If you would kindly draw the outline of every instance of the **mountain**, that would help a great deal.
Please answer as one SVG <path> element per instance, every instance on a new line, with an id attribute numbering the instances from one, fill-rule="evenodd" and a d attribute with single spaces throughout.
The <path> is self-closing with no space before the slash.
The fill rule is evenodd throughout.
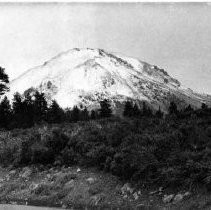
<path id="1" fill-rule="evenodd" d="M 190 104 L 194 107 L 200 107 L 202 102 L 211 105 L 211 96 L 194 93 L 192 90 L 183 88 L 180 82 L 168 74 L 165 70 L 133 58 L 114 53 L 110 53 L 100 49 L 81 49 L 75 48 L 60 54 L 46 62 L 42 65 L 29 70 L 10 83 L 10 91 L 8 95 L 11 98 L 14 93 L 18 92 L 22 94 L 38 90 L 44 92 L 49 100 L 54 99 L 64 108 L 69 107 L 73 107 L 74 105 L 85 106 L 89 109 L 99 106 L 99 101 L 105 98 L 110 100 L 116 113 L 121 108 L 124 101 L 130 99 L 140 104 L 141 101 L 146 101 L 151 107 L 156 109 L 160 106 L 166 112 L 170 101 L 175 101 L 181 107 Z"/>

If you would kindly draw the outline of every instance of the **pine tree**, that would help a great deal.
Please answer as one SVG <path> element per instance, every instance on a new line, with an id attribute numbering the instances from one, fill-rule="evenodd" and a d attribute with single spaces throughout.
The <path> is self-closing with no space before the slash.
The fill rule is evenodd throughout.
<path id="1" fill-rule="evenodd" d="M 134 104 L 132 111 L 132 116 L 137 117 L 140 115 L 140 111 L 137 105 L 138 104 Z"/>
<path id="2" fill-rule="evenodd" d="M 0 67 L 0 96 L 4 94 L 5 92 L 9 90 L 9 89 L 7 85 L 9 83 L 9 79 L 8 75 L 4 72 L 5 70 L 4 68 Z"/>
<path id="3" fill-rule="evenodd" d="M 146 116 L 147 112 L 147 109 L 146 102 L 143 102 L 142 113 L 140 113 L 144 116 Z"/>
<path id="4" fill-rule="evenodd" d="M 78 107 L 76 106 L 74 106 L 72 111 L 71 112 L 71 121 L 76 122 L 79 120 L 80 120 L 80 111 Z"/>
<path id="5" fill-rule="evenodd" d="M 151 111 L 150 107 L 147 106 L 145 101 L 144 103 L 143 101 L 143 104 L 141 112 L 141 116 L 149 117 L 153 116 L 152 109 Z"/>
<path id="6" fill-rule="evenodd" d="M 95 119 L 97 118 L 97 114 L 96 111 L 92 110 L 91 113 L 90 118 L 94 120 Z"/>
<path id="7" fill-rule="evenodd" d="M 89 113 L 86 107 L 81 111 L 81 120 L 87 121 L 88 119 L 89 121 Z"/>
<path id="8" fill-rule="evenodd" d="M 133 114 L 133 106 L 131 102 L 130 101 L 126 101 L 125 104 L 124 108 L 123 115 L 127 117 L 131 117 Z"/>
<path id="9" fill-rule="evenodd" d="M 202 103 L 201 108 L 201 109 L 205 110 L 209 108 L 208 107 L 205 103 Z"/>
<path id="10" fill-rule="evenodd" d="M 34 97 L 35 97 L 34 102 L 34 113 L 35 117 L 34 115 L 35 121 L 37 123 L 39 123 L 46 120 L 47 111 L 48 111 L 47 103 L 44 93 L 40 93 L 37 91 L 36 90 Z"/>
<path id="11" fill-rule="evenodd" d="M 153 113 L 150 107 L 147 107 L 146 114 L 147 117 L 152 117 L 153 115 Z"/>
<path id="12" fill-rule="evenodd" d="M 50 123 L 61 123 L 64 119 L 64 111 L 62 109 L 55 100 L 53 100 L 51 105 L 49 109 L 48 108 L 47 117 L 47 121 Z"/>
<path id="13" fill-rule="evenodd" d="M 100 111 L 100 117 L 104 118 L 107 117 L 111 117 L 112 113 L 111 106 L 108 100 L 106 99 L 104 99 L 104 100 L 100 102 L 100 107 L 101 107 L 99 111 Z"/>
<path id="14" fill-rule="evenodd" d="M 184 109 L 184 112 L 189 112 L 193 111 L 193 109 L 190 104 Z"/>
<path id="15" fill-rule="evenodd" d="M 18 92 L 14 94 L 12 106 L 13 116 L 13 120 L 12 127 L 23 127 L 24 122 L 23 111 L 24 113 L 24 108 L 23 99 L 21 95 Z"/>
<path id="16" fill-rule="evenodd" d="M 6 96 L 5 96 L 1 102 L 0 105 L 0 127 L 4 128 L 8 128 L 9 126 L 9 125 L 11 118 L 11 108 L 10 103 Z"/>
<path id="17" fill-rule="evenodd" d="M 172 101 L 171 103 L 170 101 L 169 112 L 170 115 L 175 114 L 177 115 L 178 114 L 177 105 Z"/>
<path id="18" fill-rule="evenodd" d="M 155 116 L 159 118 L 163 118 L 163 113 L 160 108 L 159 106 L 159 110 L 156 111 Z"/>
<path id="19" fill-rule="evenodd" d="M 35 112 L 34 109 L 34 101 L 32 99 L 32 95 L 31 97 L 30 93 L 27 93 L 23 96 L 25 96 L 23 103 L 24 108 L 24 112 L 25 116 L 24 115 L 25 121 L 25 123 L 27 127 L 30 127 L 34 125 Z"/>

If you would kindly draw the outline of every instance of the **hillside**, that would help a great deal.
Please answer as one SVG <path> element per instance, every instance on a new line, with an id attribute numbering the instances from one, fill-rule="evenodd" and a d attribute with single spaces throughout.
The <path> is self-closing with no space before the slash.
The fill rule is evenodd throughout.
<path id="1" fill-rule="evenodd" d="M 117 208 L 123 206 L 127 209 L 157 209 L 210 209 L 210 189 L 211 184 L 210 173 L 210 163 L 211 148 L 210 144 L 211 134 L 210 124 L 211 120 L 210 109 L 200 117 L 188 116 L 183 119 L 176 120 L 174 116 L 165 119 L 147 118 L 138 119 L 128 118 L 112 118 L 83 122 L 41 125 L 26 129 L 17 129 L 0 132 L 0 203 L 24 204 L 47 206 L 60 206 L 78 209 L 85 206 L 90 208 L 99 207 Z"/>

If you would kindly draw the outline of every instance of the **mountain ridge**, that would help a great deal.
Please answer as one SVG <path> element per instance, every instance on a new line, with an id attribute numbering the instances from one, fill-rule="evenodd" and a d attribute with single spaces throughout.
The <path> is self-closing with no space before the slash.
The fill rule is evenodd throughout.
<path id="1" fill-rule="evenodd" d="M 10 93 L 7 95 L 11 98 L 14 93 L 18 92 L 22 94 L 27 91 L 37 90 L 45 93 L 49 100 L 55 99 L 64 108 L 69 107 L 73 107 L 74 105 L 85 106 L 89 109 L 99 106 L 99 101 L 105 98 L 109 99 L 112 103 L 114 110 L 120 109 L 117 104 L 121 104 L 126 100 L 132 100 L 140 105 L 141 101 L 145 101 L 156 110 L 159 106 L 166 112 L 170 100 L 176 101 L 180 107 L 190 104 L 194 107 L 200 107 L 202 102 L 211 105 L 211 96 L 205 96 L 188 89 L 184 89 L 180 82 L 176 79 L 170 76 L 165 70 L 137 59 L 116 53 L 110 53 L 102 49 L 80 48 L 74 48 L 59 54 L 55 56 L 41 65 L 28 70 L 10 83 Z"/>

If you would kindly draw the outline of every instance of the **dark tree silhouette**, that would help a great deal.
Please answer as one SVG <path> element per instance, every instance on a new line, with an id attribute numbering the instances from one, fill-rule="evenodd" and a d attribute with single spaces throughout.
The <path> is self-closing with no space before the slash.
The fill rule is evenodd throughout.
<path id="1" fill-rule="evenodd" d="M 39 123 L 46 120 L 47 111 L 48 111 L 47 103 L 44 93 L 40 93 L 37 91 L 36 90 L 34 97 L 35 97 L 34 102 L 34 118 L 36 123 Z"/>
<path id="2" fill-rule="evenodd" d="M 12 107 L 13 113 L 13 118 L 12 127 L 23 127 L 24 125 L 24 120 L 25 122 L 24 116 L 25 108 L 22 96 L 18 93 L 15 93 L 13 99 Z"/>
<path id="3" fill-rule="evenodd" d="M 151 111 L 150 107 L 147 106 L 145 101 L 144 103 L 143 101 L 143 104 L 141 112 L 141 116 L 150 117 L 153 115 L 152 110 Z"/>
<path id="4" fill-rule="evenodd" d="M 99 111 L 100 111 L 100 117 L 104 118 L 107 117 L 111 117 L 112 113 L 111 106 L 108 100 L 106 99 L 104 99 L 104 100 L 100 102 L 100 105 L 101 107 Z"/>
<path id="5" fill-rule="evenodd" d="M 72 110 L 70 108 L 66 108 L 64 111 L 64 120 L 67 122 L 71 122 L 72 121 L 71 119 L 72 115 L 71 117 L 72 114 Z"/>
<path id="6" fill-rule="evenodd" d="M 140 115 L 140 111 L 137 105 L 138 104 L 134 104 L 133 108 L 132 109 L 132 114 L 134 117 L 138 117 Z"/>
<path id="7" fill-rule="evenodd" d="M 1 102 L 0 105 L 0 127 L 4 128 L 8 128 L 11 118 L 11 108 L 10 103 L 6 96 L 5 96 Z"/>
<path id="8" fill-rule="evenodd" d="M 141 115 L 142 114 L 144 116 L 146 116 L 147 113 L 147 109 L 146 102 L 143 102 L 142 111 Z"/>
<path id="9" fill-rule="evenodd" d="M 153 113 L 150 107 L 147 107 L 146 114 L 147 117 L 152 117 L 153 115 Z"/>
<path id="10" fill-rule="evenodd" d="M 92 110 L 91 113 L 90 118 L 93 120 L 97 118 L 97 115 L 96 111 Z"/>
<path id="11" fill-rule="evenodd" d="M 160 108 L 159 106 L 159 109 L 156 111 L 155 116 L 159 118 L 163 118 L 163 113 Z"/>
<path id="12" fill-rule="evenodd" d="M 9 83 L 9 79 L 8 75 L 4 72 L 5 70 L 4 68 L 0 67 L 0 96 L 4 94 L 5 92 L 9 90 L 9 89 L 7 85 Z"/>
<path id="13" fill-rule="evenodd" d="M 193 109 L 190 104 L 184 109 L 184 112 L 189 112 L 193 111 Z"/>
<path id="14" fill-rule="evenodd" d="M 133 106 L 131 102 L 130 101 L 126 101 L 125 104 L 123 114 L 124 116 L 131 117 L 133 114 Z"/>
<path id="15" fill-rule="evenodd" d="M 87 121 L 88 119 L 89 121 L 89 113 L 86 107 L 81 111 L 81 120 Z"/>
<path id="16" fill-rule="evenodd" d="M 202 103 L 201 108 L 201 109 L 205 110 L 209 108 L 208 107 L 205 103 Z"/>
<path id="17" fill-rule="evenodd" d="M 27 93 L 24 95 L 25 97 L 23 102 L 25 118 L 25 122 L 28 128 L 29 127 L 30 127 L 34 125 L 34 120 L 35 116 L 34 118 L 35 113 L 34 108 L 34 100 L 33 102 L 32 97 L 30 93 Z"/>
<path id="18" fill-rule="evenodd" d="M 50 123 L 61 123 L 64 119 L 64 112 L 63 110 L 58 104 L 55 100 L 53 100 L 51 105 L 49 109 L 48 110 L 47 117 L 47 121 Z"/>
<path id="19" fill-rule="evenodd" d="M 177 106 L 174 102 L 170 102 L 169 111 L 170 116 L 172 114 L 178 114 Z"/>
<path id="20" fill-rule="evenodd" d="M 72 111 L 71 112 L 71 121 L 77 122 L 76 121 L 80 120 L 80 111 L 78 107 L 76 106 L 74 106 Z"/>

